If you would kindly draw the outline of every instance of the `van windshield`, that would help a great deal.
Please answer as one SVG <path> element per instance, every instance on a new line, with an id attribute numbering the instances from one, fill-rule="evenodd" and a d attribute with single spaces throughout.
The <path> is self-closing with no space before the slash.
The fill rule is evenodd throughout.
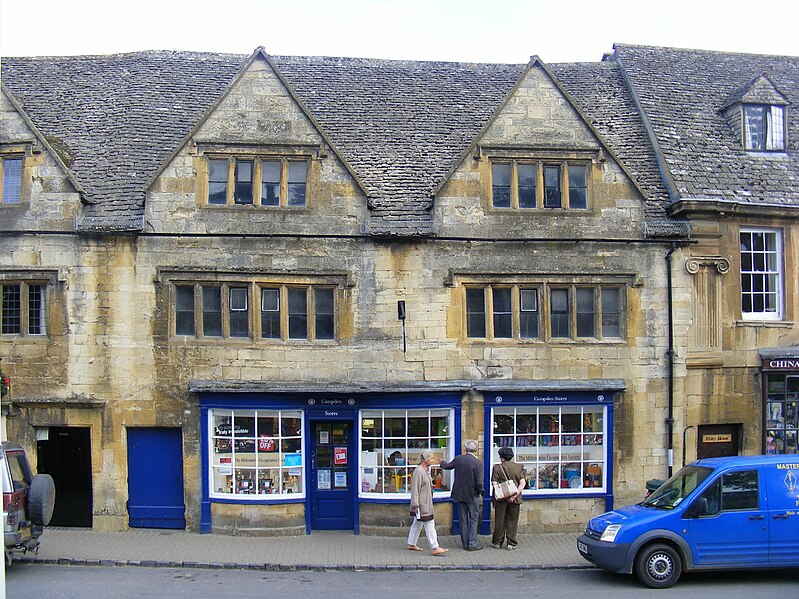
<path id="1" fill-rule="evenodd" d="M 641 505 L 648 507 L 667 509 L 673 509 L 678 505 L 699 485 L 711 474 L 712 468 L 693 466 L 687 466 L 680 470 L 643 501 Z"/>

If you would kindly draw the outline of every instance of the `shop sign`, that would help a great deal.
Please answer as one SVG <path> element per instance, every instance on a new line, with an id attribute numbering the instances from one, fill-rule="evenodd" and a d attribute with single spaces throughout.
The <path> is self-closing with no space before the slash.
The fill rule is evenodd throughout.
<path id="1" fill-rule="evenodd" d="M 772 359 L 764 360 L 763 369 L 766 370 L 799 370 L 799 358 L 776 358 Z"/>
<path id="2" fill-rule="evenodd" d="M 706 434 L 702 436 L 702 443 L 732 443 L 732 434 Z"/>

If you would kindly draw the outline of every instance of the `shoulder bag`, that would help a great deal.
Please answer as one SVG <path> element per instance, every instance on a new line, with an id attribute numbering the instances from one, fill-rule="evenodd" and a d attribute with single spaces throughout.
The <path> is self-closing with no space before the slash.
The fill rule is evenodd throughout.
<path id="1" fill-rule="evenodd" d="M 492 490 L 495 499 L 500 500 L 508 499 L 514 495 L 518 495 L 518 488 L 514 480 L 509 478 L 502 464 L 500 464 L 500 467 L 506 480 L 499 482 L 492 481 Z"/>

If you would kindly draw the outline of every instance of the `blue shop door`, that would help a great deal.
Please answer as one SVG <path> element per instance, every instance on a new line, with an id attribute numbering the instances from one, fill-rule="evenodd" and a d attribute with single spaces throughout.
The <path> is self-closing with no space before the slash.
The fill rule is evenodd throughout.
<path id="1" fill-rule="evenodd" d="M 311 452 L 310 486 L 311 492 L 311 528 L 319 530 L 354 530 L 355 474 L 355 458 L 352 445 L 352 422 L 312 422 L 313 438 Z"/>
<path id="2" fill-rule="evenodd" d="M 182 437 L 181 428 L 128 428 L 128 507 L 130 527 L 185 529 L 185 511 L 183 482 Z"/>

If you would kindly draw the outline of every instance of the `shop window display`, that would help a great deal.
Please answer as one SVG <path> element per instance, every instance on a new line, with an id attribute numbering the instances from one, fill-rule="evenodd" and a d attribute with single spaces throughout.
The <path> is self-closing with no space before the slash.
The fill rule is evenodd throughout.
<path id="1" fill-rule="evenodd" d="M 491 460 L 493 464 L 499 463 L 498 448 L 509 447 L 514 448 L 515 460 L 523 467 L 527 481 L 525 493 L 548 493 L 599 492 L 605 489 L 605 468 L 607 460 L 605 441 L 605 407 L 567 406 L 561 407 L 512 407 L 494 408 L 492 412 L 493 431 Z"/>
<path id="2" fill-rule="evenodd" d="M 275 499 L 289 495 L 300 497 L 304 494 L 303 473 L 303 444 L 302 415 L 301 411 L 255 410 L 225 410 L 215 409 L 210 412 L 211 440 L 211 496 L 222 497 L 232 496 L 254 499 Z"/>
<path id="3" fill-rule="evenodd" d="M 438 465 L 439 460 L 450 460 L 454 457 L 452 452 L 453 440 L 452 410 L 446 409 L 431 410 L 422 409 L 418 410 L 363 410 L 360 416 L 360 487 L 362 495 L 370 496 L 390 494 L 407 496 L 410 492 L 410 482 L 413 471 L 419 463 L 421 452 L 429 448 L 435 455 L 435 461 L 431 471 L 435 493 L 444 493 L 450 490 L 451 472 L 442 472 Z"/>
<path id="4" fill-rule="evenodd" d="M 793 376 L 782 373 L 772 373 L 767 375 L 766 426 L 766 434 L 765 445 L 766 453 L 773 454 L 798 454 L 799 424 L 799 376 Z"/>

